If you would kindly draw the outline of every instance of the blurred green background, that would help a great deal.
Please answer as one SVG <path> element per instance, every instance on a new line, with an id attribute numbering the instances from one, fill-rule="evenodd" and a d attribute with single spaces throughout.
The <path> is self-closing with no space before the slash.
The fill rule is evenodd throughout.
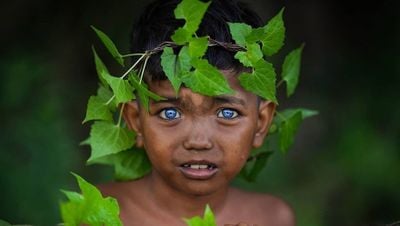
<path id="1" fill-rule="evenodd" d="M 305 42 L 301 80 L 295 96 L 289 100 L 281 100 L 280 108 L 301 106 L 320 110 L 320 115 L 304 122 L 296 139 L 295 145 L 287 156 L 275 152 L 256 183 L 250 184 L 238 180 L 234 183 L 249 189 L 272 193 L 285 199 L 295 208 L 299 226 L 340 225 L 383 225 L 400 220 L 400 103 L 400 21 L 398 1 L 383 0 L 374 2 L 301 0 L 277 1 L 247 0 L 266 21 L 284 5 L 287 31 L 285 53 Z M 88 136 L 88 127 L 81 125 L 89 95 L 96 93 L 97 79 L 90 48 L 93 43 L 100 50 L 100 54 L 113 69 L 117 67 L 108 56 L 89 27 L 91 23 L 109 34 L 123 53 L 128 51 L 128 37 L 131 25 L 146 4 L 145 0 L 117 1 L 53 1 L 47 0 L 23 1 L 1 1 L 0 6 L 0 102 L 1 110 L 0 163 L 0 218 L 16 224 L 54 225 L 60 221 L 57 203 L 64 198 L 58 189 L 76 189 L 75 181 L 69 172 L 74 171 L 94 183 L 110 180 L 113 171 L 109 168 L 84 165 L 90 150 L 77 144 Z"/>

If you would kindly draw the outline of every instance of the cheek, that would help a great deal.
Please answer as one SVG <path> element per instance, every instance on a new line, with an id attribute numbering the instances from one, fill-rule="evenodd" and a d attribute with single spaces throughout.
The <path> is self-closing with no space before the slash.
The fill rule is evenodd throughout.
<path id="1" fill-rule="evenodd" d="M 220 138 L 221 146 L 225 149 L 230 150 L 230 152 L 235 152 L 235 154 L 240 156 L 246 159 L 248 154 L 251 149 L 255 134 L 255 123 L 249 120 L 246 120 L 237 125 L 231 127 L 221 126 L 218 129 L 219 132 L 217 134 Z"/>
<path id="2" fill-rule="evenodd" d="M 179 162 L 179 157 L 186 153 L 185 152 L 182 147 L 183 138 L 187 131 L 184 127 L 180 125 L 172 126 L 166 126 L 161 124 L 154 120 L 146 120 L 143 132 L 144 142 L 144 147 L 150 160 L 152 164 L 155 169 L 159 169 L 160 173 L 165 172 L 162 174 L 166 175 L 171 173 L 174 171 L 173 166 Z"/>
<path id="3" fill-rule="evenodd" d="M 221 139 L 219 144 L 222 149 L 224 153 L 224 157 L 227 177 L 233 178 L 239 172 L 246 162 L 251 150 L 254 136 L 254 130 L 251 125 L 251 122 L 242 123 L 247 126 L 240 125 L 234 128 L 228 128 L 220 129 L 220 136 L 224 138 Z"/>
<path id="4" fill-rule="evenodd" d="M 237 137 L 232 137 L 231 139 L 227 139 L 224 143 L 223 145 L 224 155 L 227 160 L 231 162 L 242 162 L 247 160 L 249 153 L 251 149 L 251 144 L 250 139 L 241 138 Z M 237 142 L 233 142 L 233 138 L 237 140 Z"/>
<path id="5" fill-rule="evenodd" d="M 175 150 L 173 141 L 177 139 L 174 137 L 175 133 L 166 132 L 154 125 L 150 125 L 145 127 L 144 134 L 143 133 L 144 139 L 144 147 L 149 157 L 153 164 L 157 164 L 157 162 L 164 162 L 170 160 L 171 153 L 174 148 Z"/>

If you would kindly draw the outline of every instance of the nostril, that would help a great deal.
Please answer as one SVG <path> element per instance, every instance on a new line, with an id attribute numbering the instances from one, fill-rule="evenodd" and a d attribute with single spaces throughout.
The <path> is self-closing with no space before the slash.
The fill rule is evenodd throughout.
<path id="1" fill-rule="evenodd" d="M 207 122 L 207 120 L 198 120 L 200 121 L 196 121 L 191 124 L 190 128 L 188 128 L 188 132 L 183 143 L 184 148 L 188 150 L 208 150 L 214 147 L 213 146 L 212 136 L 209 130 L 210 126 Z"/>
<path id="2" fill-rule="evenodd" d="M 208 140 L 187 140 L 183 142 L 183 144 L 184 148 L 188 150 L 208 150 L 212 148 L 213 146 L 212 142 Z"/>
<path id="3" fill-rule="evenodd" d="M 208 150 L 212 148 L 213 146 L 212 140 L 207 137 L 203 136 L 199 137 L 188 137 L 183 143 L 184 148 L 188 150 Z"/>

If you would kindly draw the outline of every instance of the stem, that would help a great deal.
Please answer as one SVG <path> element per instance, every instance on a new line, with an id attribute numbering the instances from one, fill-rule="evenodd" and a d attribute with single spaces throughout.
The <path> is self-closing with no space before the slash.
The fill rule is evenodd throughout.
<path id="1" fill-rule="evenodd" d="M 148 61 L 150 57 L 149 55 L 148 58 L 147 56 L 144 62 L 143 67 L 144 68 L 142 68 L 140 77 L 139 84 L 141 84 L 144 74 L 145 69 Z"/>
<path id="2" fill-rule="evenodd" d="M 283 84 L 284 80 L 280 80 L 277 85 L 277 89 L 278 88 Z"/>
<path id="3" fill-rule="evenodd" d="M 116 96 L 114 95 L 104 104 L 106 105 L 110 104 Z"/>
<path id="4" fill-rule="evenodd" d="M 143 54 L 133 65 L 133 66 L 130 67 L 121 77 L 121 79 L 124 79 L 126 76 L 127 75 L 131 72 L 144 57 L 148 55 L 147 54 Z"/>
<path id="5" fill-rule="evenodd" d="M 117 125 L 118 125 L 119 128 L 122 120 L 122 116 L 125 105 L 125 103 L 123 103 L 121 107 L 119 116 Z"/>
<path id="6" fill-rule="evenodd" d="M 122 59 L 123 58 L 134 56 L 141 56 L 146 54 L 144 53 L 133 53 L 129 54 L 121 55 Z"/>

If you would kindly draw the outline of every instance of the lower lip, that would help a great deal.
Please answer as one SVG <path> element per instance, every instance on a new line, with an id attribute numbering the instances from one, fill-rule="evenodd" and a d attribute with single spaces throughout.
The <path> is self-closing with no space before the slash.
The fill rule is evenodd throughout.
<path id="1" fill-rule="evenodd" d="M 179 167 L 179 169 L 183 174 L 186 178 L 190 179 L 201 180 L 206 180 L 211 178 L 216 174 L 218 170 L 217 168 L 211 169 L 195 169 L 184 167 Z"/>

